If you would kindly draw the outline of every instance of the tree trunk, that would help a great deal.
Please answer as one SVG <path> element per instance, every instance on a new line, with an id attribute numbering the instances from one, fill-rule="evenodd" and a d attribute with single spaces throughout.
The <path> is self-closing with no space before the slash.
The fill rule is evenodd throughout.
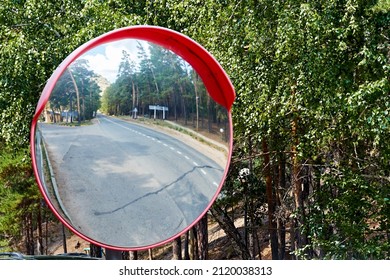
<path id="1" fill-rule="evenodd" d="M 237 252 L 241 255 L 242 259 L 247 260 L 251 259 L 251 255 L 241 235 L 235 226 L 234 223 L 226 213 L 216 204 L 214 204 L 210 209 L 210 211 L 215 220 L 217 221 L 219 225 L 229 237 L 233 242 L 233 246 L 236 252 Z"/>
<path id="2" fill-rule="evenodd" d="M 138 251 L 129 251 L 129 259 L 132 260 L 138 260 Z"/>
<path id="3" fill-rule="evenodd" d="M 136 107 L 136 93 L 134 81 L 132 79 L 132 109 L 133 111 Z M 134 111 L 133 113 L 133 117 L 135 117 L 134 115 Z"/>
<path id="4" fill-rule="evenodd" d="M 78 124 L 80 124 L 81 113 L 80 110 L 80 96 L 78 87 L 73 75 L 70 69 L 71 68 L 67 68 L 68 71 L 70 75 L 72 82 L 73 83 L 76 94 L 77 100 L 77 104 L 78 120 Z"/>
<path id="5" fill-rule="evenodd" d="M 92 257 L 101 258 L 102 256 L 102 248 L 99 246 L 95 245 L 91 243 L 90 246 L 90 256 Z"/>
<path id="6" fill-rule="evenodd" d="M 42 208 L 40 203 L 39 203 L 38 215 L 37 219 L 38 233 L 38 252 L 40 255 L 44 255 L 45 248 L 44 247 L 43 240 L 42 223 Z"/>
<path id="7" fill-rule="evenodd" d="M 291 244 L 294 242 L 294 246 L 295 250 L 302 248 L 307 242 L 305 234 L 301 233 L 300 229 L 303 224 L 304 226 L 304 214 L 305 216 L 304 208 L 302 192 L 302 186 L 301 171 L 302 167 L 299 161 L 297 153 L 297 148 L 299 144 L 298 133 L 297 135 L 298 125 L 298 118 L 294 117 L 292 124 L 292 137 L 293 141 L 292 150 L 292 182 L 293 192 L 295 207 L 296 217 L 294 223 L 294 233 L 292 236 Z"/>
<path id="8" fill-rule="evenodd" d="M 173 254 L 172 259 L 175 260 L 182 260 L 182 254 L 181 238 L 179 235 L 172 243 L 172 252 Z"/>
<path id="9" fill-rule="evenodd" d="M 263 139 L 262 143 L 264 158 L 264 170 L 266 182 L 266 192 L 268 208 L 268 226 L 270 237 L 271 244 L 272 260 L 279 260 L 278 251 L 278 244 L 277 229 L 277 225 L 275 221 L 275 200 L 272 187 L 272 182 L 269 151 L 267 143 L 265 139 Z"/>
<path id="10" fill-rule="evenodd" d="M 257 254 L 259 255 L 259 259 L 261 259 L 261 251 L 259 243 L 258 236 L 256 228 L 256 223 L 255 210 L 254 203 L 252 198 L 250 198 L 249 211 L 249 215 L 248 228 L 249 232 L 248 239 L 248 249 L 251 254 L 251 259 L 256 259 Z"/>
<path id="11" fill-rule="evenodd" d="M 199 250 L 198 255 L 198 259 L 201 260 L 207 260 L 208 258 L 208 228 L 207 221 L 208 223 L 207 212 L 199 221 L 196 226 L 197 227 L 198 243 L 198 248 Z"/>
<path id="12" fill-rule="evenodd" d="M 251 259 L 256 259 L 257 251 L 261 259 L 261 254 L 260 249 L 256 247 L 258 243 L 255 218 L 256 212 L 253 195 L 252 197 L 251 192 L 252 183 L 250 177 L 245 180 L 241 183 L 244 183 L 244 199 L 245 207 L 244 205 L 245 211 L 244 217 L 245 229 L 245 242 L 248 249 L 251 254 Z M 248 142 L 248 147 L 249 161 L 248 166 L 250 173 L 248 174 L 253 174 L 253 159 L 252 161 L 253 153 L 253 142 L 250 136 Z"/>
<path id="13" fill-rule="evenodd" d="M 63 245 L 63 249 L 64 253 L 67 253 L 67 249 L 66 236 L 66 232 L 65 227 L 62 223 L 62 229 Z"/>
<path id="14" fill-rule="evenodd" d="M 190 256 L 190 231 L 187 231 L 185 235 L 184 246 L 184 258 L 185 260 L 189 260 L 191 259 Z"/>
<path id="15" fill-rule="evenodd" d="M 192 248 L 190 248 L 190 251 L 192 255 L 192 260 L 198 260 L 199 251 L 198 244 L 198 238 L 196 226 L 194 226 L 190 231 L 190 243 Z"/>
<path id="16" fill-rule="evenodd" d="M 46 207 L 44 212 L 45 216 L 45 219 L 44 217 L 45 223 L 45 253 L 47 256 L 48 252 L 48 246 L 49 230 L 49 221 L 46 209 Z"/>
<path id="17" fill-rule="evenodd" d="M 34 245 L 33 226 L 32 225 L 32 215 L 30 212 L 25 218 L 25 222 L 26 240 L 26 250 L 28 255 L 33 255 L 35 254 Z"/>
<path id="18" fill-rule="evenodd" d="M 277 169 L 278 175 L 278 187 L 276 191 L 276 200 L 277 206 L 281 207 L 284 202 L 283 201 L 283 195 L 282 191 L 286 191 L 286 163 L 285 158 L 283 154 L 282 153 L 279 157 L 278 164 L 278 171 Z M 286 244 L 286 237 L 285 218 L 287 217 L 281 216 L 282 215 L 286 214 L 283 212 L 278 214 L 280 215 L 277 217 L 278 245 L 279 244 L 278 252 L 279 250 L 279 259 L 283 260 L 285 258 Z"/>
<path id="19" fill-rule="evenodd" d="M 196 113 L 196 131 L 200 130 L 199 129 L 199 98 L 198 85 L 198 76 L 196 72 L 193 72 L 192 78 L 194 87 L 195 95 Z"/>
<path id="20" fill-rule="evenodd" d="M 130 252 L 128 251 L 125 251 L 121 252 L 122 261 L 123 260 L 130 260 Z"/>

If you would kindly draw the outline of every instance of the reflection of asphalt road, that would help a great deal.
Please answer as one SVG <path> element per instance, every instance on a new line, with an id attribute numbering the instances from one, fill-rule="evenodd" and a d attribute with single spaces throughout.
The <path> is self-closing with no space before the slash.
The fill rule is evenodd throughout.
<path id="1" fill-rule="evenodd" d="M 115 119 L 101 116 L 95 125 L 76 127 L 70 127 L 42 124 L 40 126 L 54 171 L 62 202 L 76 229 L 87 236 L 102 243 L 125 247 L 133 247 L 149 245 L 165 240 L 181 231 L 196 219 L 210 202 L 223 176 L 223 169 L 211 160 L 180 141 L 165 134 Z"/>

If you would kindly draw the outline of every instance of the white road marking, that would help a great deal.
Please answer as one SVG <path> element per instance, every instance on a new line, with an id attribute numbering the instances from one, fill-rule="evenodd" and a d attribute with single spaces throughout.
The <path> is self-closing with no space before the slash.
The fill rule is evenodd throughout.
<path id="1" fill-rule="evenodd" d="M 164 145 L 165 147 L 169 147 L 171 150 L 175 151 L 175 148 L 172 147 L 165 143 L 150 136 L 133 129 L 129 128 L 118 123 L 108 119 L 109 118 L 105 118 L 106 120 L 123 128 L 128 130 L 152 140 Z M 197 162 L 193 161 L 192 163 L 196 166 L 198 167 L 199 165 Z M 202 168 L 201 171 L 204 175 L 208 175 L 207 174 Z M 188 160 L 190 160 L 190 158 L 186 155 L 183 156 Z M 177 153 L 181 155 L 182 155 L 182 152 L 176 150 Z M 215 182 L 212 184 L 218 187 L 219 185 Z"/>

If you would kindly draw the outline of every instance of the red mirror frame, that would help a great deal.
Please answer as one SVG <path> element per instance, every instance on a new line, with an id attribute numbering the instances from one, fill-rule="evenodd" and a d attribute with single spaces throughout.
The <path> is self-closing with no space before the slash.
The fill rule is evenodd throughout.
<path id="1" fill-rule="evenodd" d="M 39 99 L 33 119 L 30 134 L 30 146 L 33 168 L 35 177 L 41 192 L 46 202 L 52 211 L 62 223 L 68 227 L 72 232 L 89 242 L 108 249 L 125 251 L 134 250 L 144 250 L 162 245 L 173 240 L 187 231 L 199 221 L 207 212 L 217 197 L 221 189 L 227 173 L 232 151 L 233 131 L 230 129 L 230 146 L 228 160 L 222 180 L 213 198 L 206 209 L 195 221 L 182 231 L 168 239 L 145 247 L 124 248 L 112 246 L 109 244 L 103 244 L 96 240 L 91 239 L 74 229 L 57 211 L 46 194 L 38 172 L 35 149 L 35 138 L 36 126 L 40 115 L 49 99 L 57 81 L 69 65 L 80 56 L 93 48 L 103 44 L 119 40 L 128 39 L 135 39 L 144 40 L 161 46 L 172 51 L 183 58 L 195 69 L 202 80 L 210 96 L 218 103 L 227 109 L 229 116 L 230 127 L 232 127 L 231 110 L 235 97 L 234 88 L 224 70 L 217 61 L 206 49 L 196 42 L 188 37 L 178 32 L 165 28 L 154 26 L 133 26 L 114 30 L 93 39 L 84 44 L 71 53 L 58 67 L 47 82 Z"/>

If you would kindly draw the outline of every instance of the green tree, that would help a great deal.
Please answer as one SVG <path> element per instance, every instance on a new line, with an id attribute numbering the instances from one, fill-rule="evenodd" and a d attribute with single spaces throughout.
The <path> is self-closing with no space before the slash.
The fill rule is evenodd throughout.
<path id="1" fill-rule="evenodd" d="M 49 210 L 43 206 L 43 202 L 33 176 L 31 168 L 31 161 L 29 157 L 28 151 L 22 150 L 16 153 L 10 151 L 2 146 L 0 153 L 0 194 L 1 198 L 0 203 L 0 237 L 3 242 L 7 242 L 8 247 L 12 250 L 18 250 L 23 240 L 26 253 L 31 254 L 39 253 L 44 255 L 46 248 L 45 237 L 48 233 L 43 233 L 43 223 L 53 219 L 53 216 Z"/>
<path id="2" fill-rule="evenodd" d="M 154 1 L 152 7 L 159 12 L 150 13 L 150 20 L 183 32 L 200 42 L 217 57 L 230 76 L 236 89 L 237 97 L 233 110 L 235 147 L 230 175 L 227 179 L 226 187 L 243 188 L 244 182 L 237 182 L 238 172 L 245 164 L 262 183 L 257 184 L 267 195 L 269 229 L 273 259 L 291 256 L 301 258 L 387 258 L 389 224 L 385 220 L 388 197 L 388 144 L 385 140 L 389 135 L 388 111 L 389 73 L 388 35 L 389 11 L 386 1 L 259 1 L 229 2 L 223 1 L 182 1 L 178 4 L 171 1 Z M 259 201 L 258 191 L 245 194 L 251 199 Z M 367 200 L 376 207 L 369 211 L 361 200 Z M 237 203 L 238 208 L 249 199 L 244 196 Z M 323 224 L 328 217 L 330 227 L 324 228 Z M 286 247 L 289 232 L 291 247 Z M 225 188 L 224 193 L 238 193 Z M 333 205 L 335 200 L 338 206 L 336 211 Z M 351 207 L 351 211 L 345 212 L 345 207 Z M 334 237 L 337 243 L 329 242 Z M 354 211 L 362 214 L 353 216 Z"/>
<path id="3" fill-rule="evenodd" d="M 387 0 L 274 1 L 265 0 L 231 1 L 194 0 L 120 1 L 68 1 L 48 3 L 38 0 L 15 1 L 5 0 L 0 8 L 0 139 L 4 144 L 26 148 L 28 141 L 28 131 L 35 104 L 46 80 L 55 68 L 73 49 L 92 38 L 114 28 L 143 23 L 164 26 L 184 33 L 199 42 L 215 56 L 227 72 L 235 86 L 237 98 L 233 107 L 234 135 L 233 159 L 221 198 L 211 212 L 231 238 L 241 258 L 259 258 L 261 234 L 269 235 L 273 259 L 298 258 L 380 259 L 389 258 L 389 143 L 390 134 L 389 101 L 389 36 L 390 8 Z M 139 98 L 141 108 L 157 102 L 168 103 L 172 112 L 185 119 L 198 111 L 212 119 L 218 115 L 218 108 L 211 108 L 203 89 L 197 93 L 197 78 L 166 53 L 156 52 L 150 57 L 140 50 L 141 62 L 139 73 L 131 80 L 127 79 L 127 96 L 120 95 L 120 87 L 109 87 L 101 102 L 108 112 L 116 113 L 116 102 L 125 101 L 128 107 L 134 106 L 134 92 Z M 234 226 L 235 212 L 230 209 L 244 209 L 245 228 L 243 234 Z M 164 68 L 170 76 L 158 76 L 157 68 L 152 70 L 148 64 L 153 59 L 154 66 Z M 248 168 L 250 176 L 242 180 L 239 171 Z"/>
<path id="4" fill-rule="evenodd" d="M 56 1 L 28 0 L 17 1 L 3 0 L 0 6 L 0 138 L 1 169 L 0 190 L 1 196 L 0 201 L 1 237 L 7 240 L 15 240 L 21 237 L 20 233 L 24 232 L 24 237 L 28 240 L 24 252 L 33 254 L 35 239 L 32 234 L 35 229 L 39 229 L 40 223 L 39 209 L 42 201 L 34 181 L 31 165 L 27 152 L 29 140 L 30 125 L 39 96 L 47 80 L 62 60 L 78 46 L 95 37 L 113 29 L 139 23 L 143 12 L 144 1 L 134 1 L 130 6 L 121 1 Z M 96 108 L 85 106 L 85 115 L 90 114 Z M 85 105 L 90 96 L 85 92 Z M 12 181 L 12 188 L 8 187 Z M 97 90 L 91 89 L 91 93 Z"/>
<path id="5" fill-rule="evenodd" d="M 58 80 L 50 96 L 48 105 L 54 117 L 55 111 L 59 112 L 61 116 L 65 115 L 65 121 L 73 122 L 73 118 L 77 117 L 78 122 L 92 119 L 95 116 L 96 112 L 100 106 L 100 89 L 95 80 L 97 76 L 94 72 L 88 69 L 88 62 L 82 59 L 78 59 L 64 72 Z M 72 114 L 68 117 L 67 112 L 77 112 L 77 116 Z M 56 117 L 51 120 L 56 123 Z"/>

